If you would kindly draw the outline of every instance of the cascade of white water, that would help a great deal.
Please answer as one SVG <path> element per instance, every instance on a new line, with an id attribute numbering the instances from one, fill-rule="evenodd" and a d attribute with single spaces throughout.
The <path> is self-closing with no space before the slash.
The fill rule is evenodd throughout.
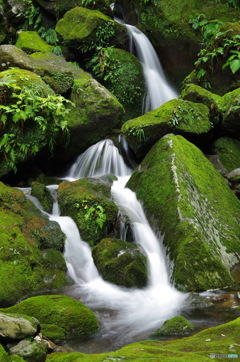
<path id="1" fill-rule="evenodd" d="M 133 48 L 133 43 L 136 50 L 137 57 L 142 64 L 144 73 L 147 90 L 147 95 L 144 108 L 144 113 L 159 107 L 164 103 L 179 96 L 177 94 L 168 83 L 164 74 L 161 64 L 153 47 L 151 43 L 147 37 L 140 30 L 134 26 L 128 24 L 124 24 L 128 30 Z"/>
<path id="2" fill-rule="evenodd" d="M 129 218 L 135 242 L 142 248 L 147 257 L 149 268 L 149 282 L 146 288 L 140 289 L 127 289 L 104 281 L 98 272 L 94 264 L 89 245 L 82 240 L 76 224 L 70 217 L 60 216 L 56 193 L 57 185 L 48 186 L 53 196 L 54 202 L 52 215 L 48 215 L 50 220 L 58 222 L 66 237 L 64 256 L 67 264 L 69 274 L 75 283 L 74 297 L 79 299 L 95 311 L 104 310 L 112 311 L 103 313 L 99 317 L 101 324 L 101 339 L 111 339 L 111 349 L 138 339 L 140 335 L 147 333 L 160 327 L 165 320 L 177 314 L 186 296 L 178 291 L 170 284 L 165 263 L 164 253 L 161 246 L 161 242 L 153 232 L 145 216 L 143 209 L 134 192 L 124 187 L 129 177 L 129 168 L 125 167 L 125 174 L 112 184 L 112 196 L 122 212 Z M 27 196 L 41 209 L 41 205 L 33 197 Z M 83 170 L 83 174 L 87 174 L 87 170 Z M 111 159 L 108 153 L 107 158 Z M 98 144 L 102 148 L 102 143 Z M 105 163 L 106 159 L 101 161 Z"/>
<path id="3" fill-rule="evenodd" d="M 100 177 L 104 175 L 111 174 L 118 176 L 124 175 L 126 174 L 131 175 L 131 170 L 125 163 L 117 147 L 115 147 L 113 141 L 109 139 L 106 139 L 99 142 L 88 148 L 85 152 L 80 155 L 70 169 L 67 176 L 64 178 L 71 181 L 82 178 L 87 177 Z"/>

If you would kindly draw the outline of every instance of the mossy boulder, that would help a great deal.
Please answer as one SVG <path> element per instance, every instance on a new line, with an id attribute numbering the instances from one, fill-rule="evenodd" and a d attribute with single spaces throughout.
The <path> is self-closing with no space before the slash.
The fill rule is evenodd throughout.
<path id="1" fill-rule="evenodd" d="M 220 161 L 222 165 L 223 165 L 227 172 L 229 172 L 240 167 L 240 141 L 237 140 L 232 138 L 226 137 L 222 137 L 218 139 L 213 143 L 213 150 L 214 154 L 218 155 Z"/>
<path id="2" fill-rule="evenodd" d="M 73 50 L 77 56 L 87 52 L 97 51 L 98 47 L 117 45 L 121 47 L 125 44 L 128 38 L 127 31 L 124 26 L 118 23 L 98 10 L 92 10 L 81 7 L 75 7 L 69 11 L 57 22 L 55 30 L 70 50 Z"/>
<path id="3" fill-rule="evenodd" d="M 56 324 L 41 323 L 41 331 L 42 335 L 55 343 L 59 343 L 60 341 L 64 341 L 66 338 L 66 334 L 67 334 L 65 329 L 56 325 Z"/>
<path id="4" fill-rule="evenodd" d="M 58 93 L 63 94 L 69 89 L 70 89 L 73 83 L 73 77 L 70 70 L 55 64 L 46 61 L 35 59 L 26 54 L 24 51 L 12 45 L 0 45 L 0 56 L 1 58 L 0 71 L 4 71 L 12 67 L 19 67 L 17 68 L 28 70 L 42 77 L 45 83 L 49 84 L 52 89 Z"/>
<path id="5" fill-rule="evenodd" d="M 47 217 L 42 215 L 40 211 L 29 201 L 21 191 L 4 185 L 0 182 L 0 233 L 1 237 L 0 256 L 0 306 L 8 306 L 14 303 L 25 295 L 35 291 L 58 288 L 68 284 L 66 277 L 66 265 L 61 251 L 63 247 L 65 236 L 56 222 L 49 221 Z"/>
<path id="6" fill-rule="evenodd" d="M 47 213 L 51 213 L 53 205 L 53 198 L 49 190 L 42 184 L 36 181 L 33 181 L 31 185 L 31 195 L 37 198 L 38 200 L 41 204 L 43 208 L 43 210 L 47 212 Z"/>
<path id="7" fill-rule="evenodd" d="M 58 188 L 59 204 L 61 210 L 61 214 L 72 217 L 77 225 L 83 240 L 88 242 L 92 245 L 100 240 L 104 237 L 113 233 L 114 228 L 117 218 L 118 210 L 116 204 L 111 200 L 110 187 L 100 180 L 87 178 L 85 178 L 80 180 L 72 182 L 68 182 L 66 181 L 61 183 Z"/>
<path id="8" fill-rule="evenodd" d="M 227 185 L 224 179 L 196 146 L 185 140 L 182 136 L 169 134 L 158 141 L 134 172 L 126 186 L 135 191 L 139 200 L 143 202 L 146 211 L 154 227 L 161 231 L 164 235 L 164 242 L 168 256 L 173 263 L 172 282 L 179 288 L 183 290 L 203 290 L 222 287 L 234 283 L 231 271 L 239 263 L 240 243 L 240 228 L 239 224 L 240 210 L 240 205 L 239 201 Z"/>
<path id="9" fill-rule="evenodd" d="M 134 55 L 122 49 L 112 48 L 108 48 L 103 50 L 101 55 L 96 59 L 99 64 L 99 70 L 101 62 L 107 59 L 107 66 L 104 67 L 103 71 L 98 71 L 97 74 L 93 73 L 100 83 L 104 84 L 107 89 L 116 96 L 119 101 L 123 106 L 125 110 L 125 114 L 123 120 L 128 120 L 136 117 L 142 114 L 142 109 L 143 99 L 145 92 L 145 82 L 141 63 L 138 60 Z"/>
<path id="10" fill-rule="evenodd" d="M 159 336 L 175 336 L 186 335 L 191 334 L 194 330 L 195 328 L 193 324 L 188 321 L 185 317 L 181 316 L 176 316 L 164 322 L 163 326 L 157 331 L 156 331 L 154 335 Z"/>
<path id="11" fill-rule="evenodd" d="M 21 49 L 25 52 L 27 53 L 42 52 L 44 53 L 49 52 L 51 53 L 53 49 L 53 46 L 44 41 L 36 31 L 22 31 L 18 33 L 18 35 L 17 40 L 15 46 L 16 44 L 16 47 Z"/>
<path id="12" fill-rule="evenodd" d="M 18 356 L 29 362 L 44 362 L 46 359 L 46 357 L 48 349 L 48 345 L 46 341 L 32 340 L 23 340 L 21 341 L 15 345 L 10 347 L 9 350 L 9 355 L 12 356 Z"/>
<path id="13" fill-rule="evenodd" d="M 146 257 L 141 250 L 135 243 L 131 243 L 117 239 L 109 238 L 101 240 L 101 242 L 92 249 L 92 253 L 95 264 L 103 278 L 108 281 L 115 284 L 127 287 L 143 287 L 147 285 L 147 264 Z"/>
<path id="14" fill-rule="evenodd" d="M 66 118 L 70 133 L 70 141 L 68 147 L 68 152 L 61 146 L 62 142 L 59 140 L 58 152 L 56 152 L 56 156 L 64 160 L 71 160 L 85 150 L 90 146 L 106 137 L 119 123 L 122 119 L 124 111 L 122 106 L 114 95 L 110 93 L 107 89 L 95 80 L 82 78 L 74 81 L 74 85 L 71 92 L 70 99 L 76 106 L 70 106 L 70 111 Z"/>
<path id="15" fill-rule="evenodd" d="M 226 94 L 223 97 L 226 102 L 226 111 L 224 114 L 223 121 L 221 127 L 221 131 L 223 135 L 236 138 L 240 141 L 240 88 L 238 88 L 233 91 Z"/>
<path id="16" fill-rule="evenodd" d="M 225 102 L 224 98 L 205 89 L 197 85 L 193 84 L 187 84 L 186 86 L 181 93 L 180 98 L 186 100 L 196 103 L 201 103 L 205 105 L 209 108 L 210 114 L 210 119 L 214 126 L 218 126 L 219 122 L 221 121 L 223 116 L 223 112 L 225 111 Z"/>
<path id="17" fill-rule="evenodd" d="M 165 103 L 155 110 L 149 112 L 144 115 L 128 121 L 122 126 L 122 131 L 128 143 L 133 150 L 137 157 L 141 158 L 146 155 L 150 148 L 163 136 L 169 133 L 180 134 L 194 143 L 203 144 L 209 139 L 212 128 L 212 124 L 209 119 L 209 109 L 204 104 L 194 103 L 190 101 L 178 99 L 174 99 Z"/>
<path id="18" fill-rule="evenodd" d="M 14 306 L 4 309 L 4 312 L 11 313 L 22 313 L 36 318 L 41 323 L 48 324 L 52 324 L 64 329 L 67 335 L 75 333 L 83 337 L 88 337 L 97 332 L 99 326 L 96 318 L 93 312 L 81 302 L 70 297 L 62 295 L 43 295 L 45 296 L 40 296 L 28 298 Z"/>

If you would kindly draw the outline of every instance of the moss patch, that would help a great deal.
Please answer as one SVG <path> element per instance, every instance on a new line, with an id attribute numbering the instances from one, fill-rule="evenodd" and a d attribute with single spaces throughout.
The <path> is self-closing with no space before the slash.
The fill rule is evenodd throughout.
<path id="1" fill-rule="evenodd" d="M 16 48 L 17 47 L 28 53 L 39 52 L 43 52 L 43 53 L 52 51 L 53 47 L 44 41 L 36 31 L 22 31 L 20 32 L 19 32 L 16 44 Z"/>
<path id="2" fill-rule="evenodd" d="M 240 141 L 237 140 L 232 138 L 225 137 L 221 137 L 215 141 L 213 145 L 213 149 L 214 153 L 218 155 L 220 161 L 226 170 L 229 172 L 235 169 L 240 167 Z"/>

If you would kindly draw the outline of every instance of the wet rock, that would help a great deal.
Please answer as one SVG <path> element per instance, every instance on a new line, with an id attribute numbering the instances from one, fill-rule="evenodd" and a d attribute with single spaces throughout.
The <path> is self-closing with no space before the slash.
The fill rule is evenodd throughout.
<path id="1" fill-rule="evenodd" d="M 34 341 L 26 340 L 22 340 L 17 344 L 9 349 L 9 354 L 12 355 L 17 355 L 21 357 L 26 361 L 33 362 L 43 362 L 45 361 L 48 348 L 47 344 L 45 343 L 46 342 L 33 340 Z"/>
<path id="2" fill-rule="evenodd" d="M 181 316 L 176 316 L 164 322 L 163 326 L 154 333 L 154 335 L 159 336 L 174 336 L 179 335 L 177 336 L 182 336 L 190 334 L 194 331 L 195 328 L 193 324 L 188 321 L 185 317 Z"/>
<path id="3" fill-rule="evenodd" d="M 6 340 L 10 340 L 8 339 L 15 340 L 22 339 L 30 337 L 33 337 L 39 332 L 40 328 L 40 324 L 36 318 L 17 314 L 8 314 L 0 312 L 0 338 L 4 338 Z"/>

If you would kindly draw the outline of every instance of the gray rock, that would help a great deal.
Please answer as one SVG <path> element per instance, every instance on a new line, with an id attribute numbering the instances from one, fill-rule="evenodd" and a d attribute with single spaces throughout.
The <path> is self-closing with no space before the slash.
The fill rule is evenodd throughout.
<path id="1" fill-rule="evenodd" d="M 38 332 L 40 328 L 40 324 L 36 318 L 17 314 L 9 314 L 1 313 L 0 311 L 0 336 L 9 339 L 13 339 L 13 340 L 26 338 L 27 337 L 34 337 Z"/>

